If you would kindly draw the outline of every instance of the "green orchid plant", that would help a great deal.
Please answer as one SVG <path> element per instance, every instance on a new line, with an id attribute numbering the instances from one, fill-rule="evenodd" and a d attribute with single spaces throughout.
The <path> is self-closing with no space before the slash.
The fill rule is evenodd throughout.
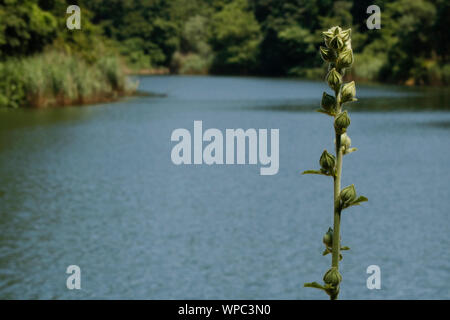
<path id="1" fill-rule="evenodd" d="M 307 170 L 302 174 L 318 174 L 332 177 L 334 185 L 334 223 L 333 228 L 329 228 L 323 238 L 325 249 L 322 255 L 332 254 L 331 268 L 325 274 L 323 278 L 324 284 L 322 285 L 316 282 L 307 283 L 303 286 L 320 289 L 326 292 L 332 301 L 338 298 L 342 276 L 339 272 L 339 262 L 342 258 L 341 251 L 350 249 L 345 246 L 341 246 L 340 228 L 341 214 L 343 210 L 368 200 L 365 196 L 357 196 L 354 184 L 341 189 L 341 180 L 343 156 L 358 150 L 351 147 L 351 140 L 347 133 L 347 129 L 350 124 L 350 118 L 347 111 L 342 109 L 344 104 L 356 101 L 355 95 L 356 93 L 354 81 L 343 84 L 343 78 L 346 69 L 351 67 L 353 63 L 353 54 L 351 44 L 351 29 L 344 30 L 337 26 L 323 32 L 326 47 L 320 47 L 320 53 L 324 61 L 329 63 L 328 73 L 326 79 L 329 86 L 334 92 L 334 96 L 324 92 L 322 98 L 321 107 L 318 111 L 334 118 L 335 138 L 335 148 L 336 156 L 324 150 L 319 160 L 320 170 Z"/>

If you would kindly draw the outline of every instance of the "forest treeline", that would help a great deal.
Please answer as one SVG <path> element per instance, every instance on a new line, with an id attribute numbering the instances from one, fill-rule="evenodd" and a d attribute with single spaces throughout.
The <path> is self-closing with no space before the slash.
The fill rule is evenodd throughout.
<path id="1" fill-rule="evenodd" d="M 126 90 L 126 81 L 123 74 L 124 66 L 133 71 L 150 71 L 167 70 L 173 73 L 192 74 L 244 74 L 278 76 L 322 77 L 324 65 L 317 52 L 322 39 L 321 31 L 335 25 L 352 28 L 352 44 L 355 55 L 355 65 L 350 76 L 362 80 L 415 84 L 450 84 L 449 39 L 450 2 L 446 0 L 399 0 L 395 1 L 359 0 L 348 1 L 312 0 L 69 0 L 0 0 L 0 75 L 11 74 L 0 80 L 0 105 L 37 101 L 36 97 L 53 96 L 46 103 L 59 103 L 70 93 L 70 101 L 83 100 L 83 96 L 96 95 L 103 96 Z M 81 30 L 67 30 L 66 25 L 66 9 L 71 3 L 81 6 Z M 374 3 L 381 8 L 381 29 L 369 30 L 366 25 L 367 16 L 366 9 Z M 94 87 L 83 82 L 88 76 L 98 82 L 102 80 L 103 86 Z M 65 67 L 47 71 L 47 61 L 55 61 Z M 18 80 L 14 73 L 30 75 Z M 67 68 L 73 72 L 67 75 Z"/>

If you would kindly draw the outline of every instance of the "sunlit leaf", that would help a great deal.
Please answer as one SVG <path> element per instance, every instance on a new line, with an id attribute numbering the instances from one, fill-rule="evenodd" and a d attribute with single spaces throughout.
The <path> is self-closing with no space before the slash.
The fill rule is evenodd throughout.
<path id="1" fill-rule="evenodd" d="M 317 282 L 314 282 L 310 283 L 306 283 L 305 282 L 304 287 L 306 287 L 314 288 L 326 291 L 326 288 L 318 283 Z"/>
<path id="2" fill-rule="evenodd" d="M 316 174 L 320 175 L 331 176 L 331 174 L 325 172 L 320 170 L 307 170 L 301 173 L 304 174 Z"/>
<path id="3" fill-rule="evenodd" d="M 334 112 L 330 112 L 323 109 L 318 109 L 315 111 L 321 113 L 331 116 L 335 116 L 335 113 Z"/>
<path id="4" fill-rule="evenodd" d="M 367 198 L 363 196 L 359 196 L 359 197 L 355 199 L 352 203 L 349 204 L 344 207 L 343 208 L 343 209 L 353 206 L 359 205 L 363 202 L 369 201 L 368 200 Z"/>

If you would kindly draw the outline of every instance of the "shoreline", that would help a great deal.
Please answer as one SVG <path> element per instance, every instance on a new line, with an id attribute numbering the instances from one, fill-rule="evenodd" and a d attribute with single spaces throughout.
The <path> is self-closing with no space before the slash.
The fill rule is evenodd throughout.
<path id="1" fill-rule="evenodd" d="M 149 68 L 139 69 L 133 70 L 135 69 L 125 68 L 124 71 L 125 75 L 129 76 L 144 75 L 173 75 L 168 68 L 161 67 L 163 68 Z"/>
<path id="2" fill-rule="evenodd" d="M 27 94 L 26 103 L 18 107 L 21 108 L 38 109 L 51 108 L 74 107 L 116 102 L 128 97 L 164 97 L 167 95 L 141 91 L 138 88 L 138 81 L 134 81 L 130 89 L 114 89 L 108 92 L 98 92 L 91 96 L 86 96 L 71 98 L 63 94 L 51 95 L 47 96 L 43 95 L 34 95 L 31 93 Z M 144 69 L 132 72 L 128 69 L 124 68 L 123 72 L 126 77 L 137 76 L 161 76 L 165 75 L 178 76 L 200 76 L 197 74 L 181 74 L 171 73 L 166 69 Z M 245 77 L 272 78 L 282 78 L 298 80 L 319 81 L 320 79 L 314 78 L 290 76 L 280 76 L 242 75 L 228 75 L 206 74 L 201 76 L 222 76 Z M 407 88 L 425 88 L 429 87 L 440 88 L 445 88 L 445 85 L 435 86 L 437 85 L 419 85 L 405 84 L 385 83 L 373 81 L 363 81 L 361 85 L 384 85 L 397 86 Z"/>
<path id="3" fill-rule="evenodd" d="M 196 76 L 227 77 L 249 77 L 281 79 L 310 80 L 308 81 L 323 81 L 323 78 L 311 77 L 301 77 L 293 75 L 281 75 L 275 76 L 271 75 L 251 74 L 225 74 L 207 73 L 203 74 L 193 73 L 173 73 L 167 68 L 158 68 L 154 69 L 147 69 L 135 70 L 125 69 L 125 74 L 128 76 L 152 76 L 156 75 L 165 76 L 163 75 L 172 76 Z M 392 82 L 372 80 L 364 78 L 349 75 L 344 79 L 347 81 L 359 81 L 363 85 L 381 85 L 396 86 L 408 88 L 429 88 L 433 87 L 438 88 L 446 88 L 450 86 L 442 83 L 438 84 L 416 84 L 412 79 L 402 82 Z"/>

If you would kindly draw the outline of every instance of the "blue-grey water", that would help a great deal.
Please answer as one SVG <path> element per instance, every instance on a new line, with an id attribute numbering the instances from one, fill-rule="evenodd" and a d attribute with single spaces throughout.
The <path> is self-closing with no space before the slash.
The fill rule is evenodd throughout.
<path id="1" fill-rule="evenodd" d="M 300 171 L 318 168 L 318 159 L 324 148 L 333 150 L 333 130 L 331 118 L 314 111 L 326 86 L 321 82 L 258 78 L 153 76 L 140 78 L 140 90 L 163 95 L 134 97 L 110 104 L 37 110 L 0 110 L 0 277 L 0 299 L 80 299 L 93 298 L 160 299 L 325 299 L 327 295 L 317 290 L 303 287 L 303 282 L 320 281 L 330 264 L 330 256 L 322 257 L 322 236 L 332 223 L 332 183 L 328 177 L 301 175 Z M 351 106 L 351 124 L 349 134 L 358 151 L 344 157 L 343 186 L 354 183 L 358 192 L 368 197 L 370 202 L 344 211 L 342 219 L 342 242 L 352 249 L 345 252 L 340 266 L 343 279 L 340 298 L 348 299 L 450 299 L 450 220 L 450 97 L 445 90 L 415 89 L 377 85 L 357 87 L 358 101 Z M 186 128 L 193 132 L 193 120 L 202 120 L 204 129 L 211 128 L 278 128 L 280 132 L 280 169 L 276 176 L 260 176 L 259 165 L 175 166 L 171 160 L 171 132 L 177 128 Z M 68 290 L 66 269 L 70 264 L 81 267 L 81 290 Z M 369 290 L 366 284 L 370 264 L 381 267 L 381 290 Z"/>

